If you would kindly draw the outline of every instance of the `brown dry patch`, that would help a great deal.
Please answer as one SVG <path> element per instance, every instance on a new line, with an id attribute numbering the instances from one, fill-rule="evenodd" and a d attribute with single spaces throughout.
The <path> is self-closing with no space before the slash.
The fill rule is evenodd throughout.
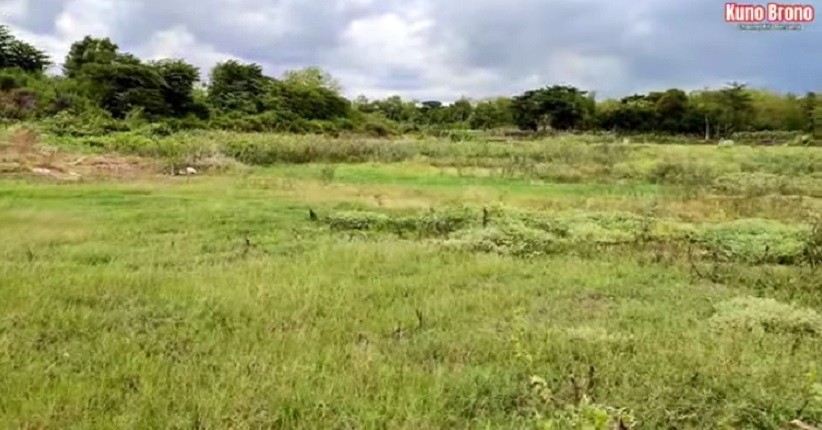
<path id="1" fill-rule="evenodd" d="M 71 164 L 85 176 L 94 177 L 142 178 L 150 174 L 158 173 L 159 169 L 156 162 L 144 158 L 136 157 L 127 157 L 107 155 L 100 156 L 91 156 L 75 160 Z"/>
<path id="2" fill-rule="evenodd" d="M 130 179 L 143 177 L 159 172 L 157 163 L 147 159 L 138 157 L 127 157 L 115 155 L 97 155 L 81 156 L 40 144 L 38 134 L 32 130 L 20 129 L 0 139 L 0 174 L 31 175 L 61 181 L 76 181 L 83 179 L 125 178 Z"/>

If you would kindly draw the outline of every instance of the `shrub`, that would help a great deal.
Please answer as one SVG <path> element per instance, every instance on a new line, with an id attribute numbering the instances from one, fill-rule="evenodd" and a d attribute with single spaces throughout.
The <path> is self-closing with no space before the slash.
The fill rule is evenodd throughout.
<path id="1" fill-rule="evenodd" d="M 565 248 L 557 237 L 545 231 L 531 228 L 519 223 L 511 223 L 484 229 L 473 229 L 461 231 L 443 244 L 449 248 L 464 251 L 492 253 L 522 257 L 532 257 L 560 252 Z"/>
<path id="2" fill-rule="evenodd" d="M 792 264 L 798 262 L 803 250 L 803 230 L 773 221 L 765 220 L 750 219 L 706 226 L 699 230 L 697 237 L 711 250 L 717 252 L 726 259 L 754 264 L 768 263 Z"/>
<path id="3" fill-rule="evenodd" d="M 722 303 L 717 306 L 715 315 L 711 318 L 711 322 L 717 327 L 735 330 L 741 329 L 771 333 L 785 333 L 818 335 L 822 334 L 822 316 L 812 309 L 804 309 L 781 303 L 775 300 L 750 297 L 739 297 Z"/>

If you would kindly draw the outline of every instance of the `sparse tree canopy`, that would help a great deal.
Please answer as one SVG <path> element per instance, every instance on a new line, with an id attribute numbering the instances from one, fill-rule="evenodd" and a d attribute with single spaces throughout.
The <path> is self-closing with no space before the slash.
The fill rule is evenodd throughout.
<path id="1" fill-rule="evenodd" d="M 18 68 L 26 72 L 32 72 L 41 73 L 52 64 L 44 51 L 38 49 L 33 46 L 14 37 L 7 26 L 0 24 L 0 69 L 11 68 Z"/>

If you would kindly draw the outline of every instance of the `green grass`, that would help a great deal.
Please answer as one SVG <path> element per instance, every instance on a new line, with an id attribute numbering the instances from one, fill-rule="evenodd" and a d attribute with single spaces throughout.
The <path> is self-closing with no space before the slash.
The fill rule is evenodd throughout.
<path id="1" fill-rule="evenodd" d="M 822 303 L 812 217 L 821 203 L 803 186 L 785 192 L 772 188 L 751 195 L 735 187 L 714 188 L 712 181 L 653 181 L 647 174 L 612 182 L 608 172 L 592 169 L 576 183 L 559 183 L 529 175 L 510 175 L 476 164 L 441 165 L 445 156 L 392 163 L 283 164 L 188 178 L 147 178 L 131 182 L 105 181 L 58 184 L 35 179 L 0 178 L 0 428 L 535 428 L 580 428 L 584 419 L 622 415 L 635 428 L 783 428 L 793 419 L 822 424 L 822 380 L 819 375 L 822 352 Z M 741 165 L 792 180 L 818 178 L 818 165 L 791 168 L 781 159 L 819 159 L 819 150 L 734 148 L 730 149 L 636 146 L 632 166 L 650 166 L 660 162 L 720 165 L 726 173 Z M 589 154 L 586 144 L 562 142 L 570 153 Z M 461 143 L 436 149 L 441 155 L 467 148 Z M 506 158 L 483 156 L 488 166 Z M 482 207 L 489 207 L 488 225 L 483 225 Z M 539 152 L 538 143 L 527 143 L 527 151 Z M 309 206 L 319 215 L 316 221 L 308 219 Z M 545 151 L 556 151 L 555 142 L 545 142 Z M 579 165 L 597 165 L 587 157 Z M 689 152 L 691 161 L 675 158 Z"/>

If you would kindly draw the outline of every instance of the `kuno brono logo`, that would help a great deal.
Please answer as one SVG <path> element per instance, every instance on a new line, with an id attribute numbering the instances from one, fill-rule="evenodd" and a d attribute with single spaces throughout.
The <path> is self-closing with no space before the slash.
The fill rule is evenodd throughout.
<path id="1" fill-rule="evenodd" d="M 749 30 L 801 30 L 802 24 L 811 23 L 815 18 L 815 10 L 813 5 L 801 4 L 783 4 L 777 3 L 757 4 L 726 3 L 724 9 L 724 16 L 725 22 L 738 24 L 740 29 Z"/>

